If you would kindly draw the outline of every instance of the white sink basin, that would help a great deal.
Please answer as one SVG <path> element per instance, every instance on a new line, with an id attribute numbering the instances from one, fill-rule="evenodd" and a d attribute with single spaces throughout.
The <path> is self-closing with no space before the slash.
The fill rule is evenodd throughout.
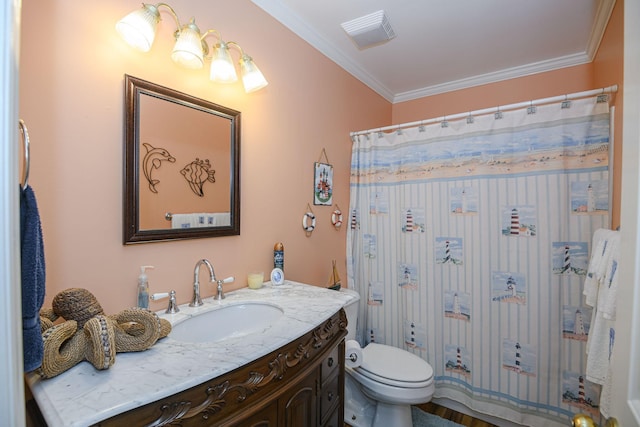
<path id="1" fill-rule="evenodd" d="M 220 341 L 232 337 L 239 337 L 264 331 L 272 326 L 285 313 L 279 306 L 261 302 L 247 302 L 227 306 L 191 317 L 173 325 L 172 330 L 169 337 L 178 341 L 199 343 Z"/>

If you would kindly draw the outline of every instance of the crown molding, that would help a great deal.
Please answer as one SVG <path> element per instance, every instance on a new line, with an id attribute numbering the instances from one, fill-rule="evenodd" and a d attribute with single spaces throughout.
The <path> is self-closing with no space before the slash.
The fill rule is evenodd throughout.
<path id="1" fill-rule="evenodd" d="M 581 53 L 557 58 L 502 70 L 444 83 L 402 93 L 396 94 L 393 99 L 393 103 L 403 102 L 443 93 L 506 80 L 564 68 L 587 63 L 593 60 L 585 53 Z"/>
<path id="2" fill-rule="evenodd" d="M 598 8 L 587 45 L 586 52 L 592 60 L 594 59 L 603 37 L 609 20 L 614 8 L 616 0 L 601 0 L 598 4 Z"/>
<path id="3" fill-rule="evenodd" d="M 392 103 L 394 98 L 394 93 L 385 86 L 364 69 L 345 55 L 339 50 L 334 48 L 328 41 L 312 28 L 308 26 L 302 18 L 288 7 L 278 0 L 253 0 L 251 1 L 285 26 L 298 36 L 310 44 L 319 51 L 373 90 L 387 100 Z"/>
<path id="4" fill-rule="evenodd" d="M 600 0 L 588 42 L 584 52 L 497 71 L 454 81 L 447 82 L 397 94 L 393 92 L 356 63 L 333 46 L 315 30 L 306 24 L 304 20 L 279 0 L 251 0 L 255 4 L 352 75 L 388 101 L 394 103 L 404 102 L 424 97 L 525 76 L 583 64 L 591 62 L 594 58 L 604 34 L 611 14 L 615 5 L 615 0 Z"/>

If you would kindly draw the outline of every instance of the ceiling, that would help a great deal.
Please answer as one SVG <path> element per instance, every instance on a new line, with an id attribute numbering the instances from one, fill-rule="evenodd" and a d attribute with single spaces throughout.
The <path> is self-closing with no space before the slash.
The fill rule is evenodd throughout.
<path id="1" fill-rule="evenodd" d="M 251 0 L 257 5 L 335 62 L 389 101 L 395 103 L 464 88 L 590 62 L 594 57 L 616 0 L 334 0 L 312 1 L 290 0 Z M 370 14 L 383 9 L 396 36 L 390 40 L 365 49 L 359 49 L 340 24 Z"/>

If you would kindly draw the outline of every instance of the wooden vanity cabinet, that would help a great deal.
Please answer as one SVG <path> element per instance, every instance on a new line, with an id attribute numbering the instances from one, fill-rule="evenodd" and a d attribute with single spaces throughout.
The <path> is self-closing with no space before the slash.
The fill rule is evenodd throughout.
<path id="1" fill-rule="evenodd" d="M 119 426 L 152 426 L 179 425 L 184 427 L 195 426 L 292 427 L 342 427 L 344 408 L 344 338 L 347 324 L 345 312 L 341 309 L 319 327 L 275 351 L 231 372 L 189 389 L 160 400 L 110 418 L 95 425 L 100 427 Z"/>

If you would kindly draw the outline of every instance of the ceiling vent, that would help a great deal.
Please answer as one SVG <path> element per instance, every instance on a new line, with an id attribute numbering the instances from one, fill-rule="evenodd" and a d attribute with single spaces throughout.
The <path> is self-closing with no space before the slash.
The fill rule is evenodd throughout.
<path id="1" fill-rule="evenodd" d="M 360 50 L 383 43 L 394 38 L 395 34 L 384 11 L 381 10 L 341 24 L 343 28 L 356 44 Z"/>

